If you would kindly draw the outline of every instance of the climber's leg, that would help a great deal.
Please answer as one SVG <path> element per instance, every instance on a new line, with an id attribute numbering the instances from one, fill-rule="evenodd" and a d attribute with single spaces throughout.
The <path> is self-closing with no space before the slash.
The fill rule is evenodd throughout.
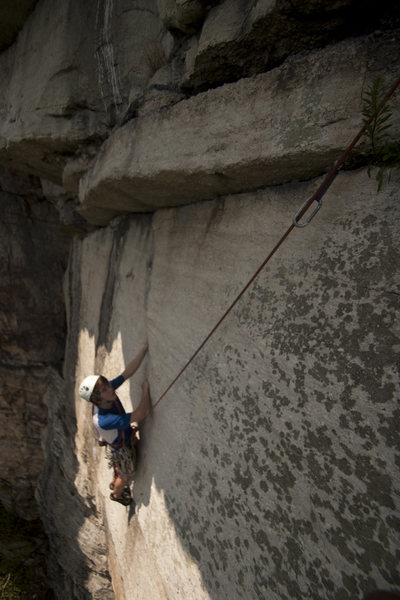
<path id="1" fill-rule="evenodd" d="M 110 451 L 109 456 L 109 464 L 113 469 L 114 476 L 111 488 L 112 490 L 112 496 L 116 499 L 123 497 L 130 497 L 130 493 L 129 486 L 132 481 L 133 474 L 135 470 L 136 462 L 136 454 L 134 446 L 125 446 L 117 450 Z"/>

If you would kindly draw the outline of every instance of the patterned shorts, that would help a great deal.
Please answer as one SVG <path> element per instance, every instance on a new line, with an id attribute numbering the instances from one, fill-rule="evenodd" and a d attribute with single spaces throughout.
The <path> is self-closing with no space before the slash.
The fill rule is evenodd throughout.
<path id="1" fill-rule="evenodd" d="M 136 465 L 136 452 L 134 446 L 130 447 L 123 446 L 122 448 L 114 450 L 107 446 L 106 449 L 106 454 L 108 461 L 108 466 L 120 475 L 124 480 L 129 480 L 134 476 Z"/>

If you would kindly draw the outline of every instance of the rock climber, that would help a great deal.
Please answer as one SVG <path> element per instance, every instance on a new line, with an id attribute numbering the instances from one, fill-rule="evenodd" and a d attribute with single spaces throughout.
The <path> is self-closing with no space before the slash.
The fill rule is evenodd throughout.
<path id="1" fill-rule="evenodd" d="M 79 388 L 79 396 L 93 404 L 93 422 L 102 440 L 106 445 L 106 449 L 109 466 L 113 469 L 114 476 L 110 486 L 111 490 L 110 499 L 127 506 L 132 502 L 132 498 L 129 487 L 132 480 L 136 464 L 136 454 L 134 445 L 139 422 L 144 418 L 148 411 L 150 399 L 148 381 L 144 380 L 142 384 L 142 396 L 138 407 L 132 412 L 126 413 L 115 391 L 129 378 L 135 373 L 141 364 L 148 350 L 147 341 L 136 357 L 130 362 L 119 376 L 109 382 L 103 375 L 90 375 L 83 380 Z"/>

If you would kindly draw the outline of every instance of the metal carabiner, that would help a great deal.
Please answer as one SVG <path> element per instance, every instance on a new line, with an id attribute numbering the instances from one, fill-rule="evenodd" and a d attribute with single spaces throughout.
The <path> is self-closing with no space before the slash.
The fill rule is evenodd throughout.
<path id="1" fill-rule="evenodd" d="M 323 200 L 319 199 L 314 200 L 317 201 L 318 205 L 317 206 L 312 213 L 309 218 L 305 223 L 299 223 L 298 220 L 299 216 L 310 200 L 311 199 L 307 199 L 299 209 L 294 217 L 293 222 L 294 225 L 299 228 L 303 228 L 309 225 L 312 220 L 320 209 L 322 205 L 322 201 Z"/>

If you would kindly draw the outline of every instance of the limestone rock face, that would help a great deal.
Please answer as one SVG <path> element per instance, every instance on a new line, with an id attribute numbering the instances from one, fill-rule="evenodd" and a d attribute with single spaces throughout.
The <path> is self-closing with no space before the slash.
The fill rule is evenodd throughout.
<path id="1" fill-rule="evenodd" d="M 2 84 L 0 91 L 0 163 L 38 176 L 76 191 L 78 181 L 83 175 L 82 166 L 101 153 L 100 146 L 114 128 L 141 115 L 160 112 L 162 108 L 179 103 L 185 93 L 194 93 L 271 70 L 293 54 L 315 50 L 349 36 L 364 35 L 374 30 L 391 31 L 400 25 L 399 7 L 388 0 L 379 3 L 344 0 L 328 3 L 305 0 L 294 2 L 245 2 L 234 0 L 222 2 L 134 0 L 98 0 L 88 3 L 67 0 L 54 12 L 51 0 L 39 0 L 26 20 L 16 40 L 0 57 L 0 72 Z M 103 221 L 112 218 L 117 212 L 99 206 Z M 195 36 L 185 32 L 189 29 L 196 29 Z M 360 73 L 366 67 L 360 60 Z M 233 191 L 225 188 L 218 193 Z M 170 26 L 175 36 L 166 30 Z"/>
<path id="2" fill-rule="evenodd" d="M 66 599 L 80 598 L 84 600 L 105 598 L 110 600 L 114 597 L 108 571 L 108 561 L 103 519 L 97 503 L 93 474 L 86 472 L 80 476 L 85 478 L 82 485 L 77 485 L 78 467 L 75 444 L 76 422 L 74 406 L 70 389 L 72 379 L 73 365 L 69 364 L 69 376 L 62 378 L 55 370 L 50 371 L 46 395 L 44 399 L 48 412 L 48 425 L 43 445 L 46 458 L 41 474 L 36 496 L 43 522 L 50 542 L 51 552 L 49 559 L 49 575 L 57 598 Z M 83 450 L 85 456 L 87 451 Z"/>
<path id="3" fill-rule="evenodd" d="M 2 82 L 0 101 L 2 124 L 0 131 L 0 159 L 3 164 L 12 164 L 60 184 L 62 171 L 60 167 L 83 144 L 97 143 L 103 139 L 116 121 L 127 109 L 130 94 L 143 89 L 149 76 L 144 63 L 144 47 L 157 38 L 161 25 L 153 2 L 139 0 L 114 3 L 113 0 L 102 0 L 86 3 L 69 0 L 60 4 L 55 15 L 52 1 L 40 0 L 25 24 L 17 40 L 0 58 L 0 70 Z"/>
<path id="4" fill-rule="evenodd" d="M 23 518 L 30 520 L 38 517 L 38 508 L 34 498 L 34 494 L 38 479 L 43 467 L 44 461 L 42 446 L 42 440 L 47 422 L 47 411 L 42 399 L 48 387 L 48 372 L 46 368 L 6 368 L 2 365 L 0 369 L 1 375 L 0 408 L 0 441 L 3 449 L 0 460 L 0 475 L 1 481 L 0 498 L 3 508 L 10 512 L 15 512 Z"/>
<path id="5" fill-rule="evenodd" d="M 361 128 L 362 92 L 378 74 L 384 75 L 387 89 L 397 77 L 400 52 L 399 39 L 389 34 L 342 43 L 304 56 L 295 57 L 271 72 L 224 86 L 193 97 L 161 112 L 133 120 L 110 136 L 80 182 L 81 214 L 92 223 L 103 224 L 112 216 L 125 211 L 151 211 L 159 207 L 183 204 L 228 193 L 239 192 L 315 176 L 327 170 Z M 399 95 L 393 101 L 392 137 L 396 139 L 400 132 Z M 358 145 L 356 152 L 361 152 L 364 146 Z"/>
<path id="6" fill-rule="evenodd" d="M 209 4 L 202 0 L 157 0 L 157 5 L 160 16 L 164 23 L 167 29 L 176 29 L 188 33 L 193 32 L 197 23 L 205 16 L 207 8 L 206 5 Z"/>
<path id="7" fill-rule="evenodd" d="M 0 500 L 7 509 L 15 511 L 24 518 L 32 519 L 38 516 L 38 510 L 34 498 L 34 490 L 43 465 L 42 439 L 47 421 L 47 410 L 43 400 L 48 386 L 48 370 L 51 365 L 60 369 L 64 356 L 65 334 L 65 313 L 62 286 L 62 277 L 67 265 L 69 240 L 61 232 L 57 213 L 53 206 L 44 200 L 40 184 L 35 178 L 8 172 L 2 169 L 0 173 L 1 230 L 0 241 L 1 270 L 0 287 L 1 350 L 0 357 L 1 382 L 0 401 L 0 437 L 3 450 L 0 461 L 0 478 L 2 482 Z"/>
<path id="8" fill-rule="evenodd" d="M 186 66 L 182 84 L 185 89 L 194 90 L 204 89 L 268 70 L 277 66 L 288 56 L 301 52 L 323 47 L 330 42 L 388 27 L 391 20 L 391 26 L 399 25 L 400 11 L 389 2 L 384 2 L 378 6 L 375 2 L 360 2 L 356 0 L 340 0 L 332 2 L 301 0 L 290 2 L 275 0 L 259 0 L 251 2 L 244 0 L 226 0 L 210 10 L 198 34 L 192 38 L 189 51 L 186 56 Z"/>
<path id="9" fill-rule="evenodd" d="M 99 0 L 88 2 L 38 0 L 12 44 L 0 53 L 1 274 L 0 295 L 0 440 L 5 451 L 0 457 L 1 505 L 31 520 L 40 512 L 52 548 L 48 567 L 58 600 L 163 600 L 179 598 L 202 600 L 355 600 L 378 588 L 399 588 L 398 387 L 399 178 L 395 171 L 380 193 L 368 175 L 369 145 L 364 137 L 324 198 L 323 208 L 307 229 L 295 229 L 142 427 L 133 492 L 136 504 L 127 509 L 109 500 L 111 473 L 93 431 L 91 406 L 76 395 L 80 381 L 91 372 L 117 377 L 148 338 L 150 351 L 138 373 L 117 391 L 128 412 L 138 405 L 143 378 L 148 377 L 154 404 L 291 224 L 295 214 L 362 126 L 362 95 L 379 74 L 387 90 L 399 75 L 399 3 L 350 0 L 273 0 L 243 1 Z M 390 101 L 392 116 L 387 139 L 397 143 L 400 136 L 399 90 Z"/>
<path id="10" fill-rule="evenodd" d="M 29 13 L 34 7 L 37 0 L 20 0 L 16 2 L 9 0 L 3 0 L 0 7 L 0 51 L 7 47 L 14 41 L 16 36 L 23 25 Z"/>
<path id="11" fill-rule="evenodd" d="M 307 229 L 294 231 L 197 357 L 143 425 L 134 493 L 137 511 L 122 508 L 108 500 L 110 477 L 103 452 L 92 437 L 91 408 L 73 394 L 73 381 L 68 391 L 68 407 L 75 403 L 76 425 L 69 433 L 76 441 L 75 483 L 83 503 L 104 526 L 113 588 L 118 598 L 142 599 L 144 589 L 154 600 L 174 597 L 195 598 L 330 598 L 327 589 L 348 598 L 362 597 L 367 591 L 399 585 L 396 557 L 398 538 L 393 525 L 399 508 L 398 481 L 393 477 L 398 436 L 396 421 L 396 393 L 399 383 L 396 361 L 398 293 L 398 242 L 399 230 L 398 177 L 377 196 L 375 183 L 364 170 L 340 174 L 326 196 L 323 209 Z M 118 391 L 127 410 L 138 403 L 142 378 L 149 377 L 155 403 L 292 221 L 294 213 L 320 182 L 313 180 L 176 208 L 158 210 L 156 215 L 123 217 L 75 244 L 69 280 L 74 318 L 69 330 L 67 365 L 77 382 L 92 371 L 117 376 L 148 336 L 150 347 L 148 363 Z M 80 532 L 74 547 L 88 554 L 88 536 Z"/>

